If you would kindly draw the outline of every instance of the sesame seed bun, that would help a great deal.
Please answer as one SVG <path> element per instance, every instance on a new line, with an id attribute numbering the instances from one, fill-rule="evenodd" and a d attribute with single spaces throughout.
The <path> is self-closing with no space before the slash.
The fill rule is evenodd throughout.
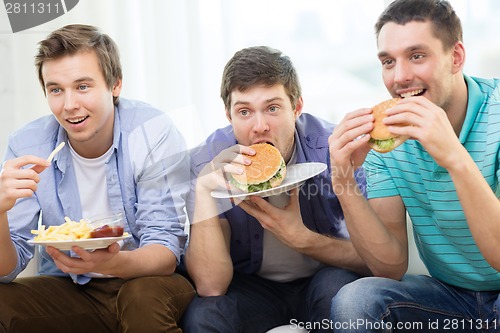
<path id="1" fill-rule="evenodd" d="M 286 173 L 286 169 L 284 161 L 278 149 L 271 145 L 266 143 L 261 143 L 249 146 L 255 150 L 256 154 L 252 156 L 246 156 L 253 162 L 248 166 L 246 166 L 244 172 L 241 174 L 232 174 L 233 179 L 238 183 L 244 185 L 255 185 L 271 180 L 271 186 L 275 187 L 279 185 L 285 177 Z M 280 172 L 281 177 L 275 179 L 271 179 L 279 172 Z"/>

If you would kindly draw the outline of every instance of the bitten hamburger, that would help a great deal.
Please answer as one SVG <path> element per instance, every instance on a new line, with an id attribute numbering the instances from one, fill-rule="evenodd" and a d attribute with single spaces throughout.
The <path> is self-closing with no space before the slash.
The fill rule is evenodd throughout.
<path id="1" fill-rule="evenodd" d="M 374 123 L 374 127 L 370 134 L 371 137 L 369 141 L 369 145 L 376 151 L 381 153 L 385 153 L 391 151 L 400 145 L 409 138 L 406 136 L 400 136 L 389 132 L 388 127 L 382 122 L 386 117 L 385 110 L 386 110 L 396 105 L 400 98 L 393 98 L 380 103 L 376 105 L 372 108 L 373 112 L 373 115 L 375 119 Z"/>
<path id="2" fill-rule="evenodd" d="M 255 192 L 272 188 L 279 186 L 282 182 L 286 175 L 286 165 L 278 149 L 271 145 L 266 143 L 261 143 L 249 146 L 254 149 L 256 153 L 252 156 L 246 156 L 252 161 L 250 165 L 246 166 L 244 172 L 241 174 L 232 174 L 230 180 L 233 185 L 245 192 Z"/>

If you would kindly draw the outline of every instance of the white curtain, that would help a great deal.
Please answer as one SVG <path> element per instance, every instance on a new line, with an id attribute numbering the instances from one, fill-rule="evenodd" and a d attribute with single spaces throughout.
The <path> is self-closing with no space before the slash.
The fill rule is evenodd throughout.
<path id="1" fill-rule="evenodd" d="M 11 32 L 6 12 L 0 8 L 0 152 L 5 151 L 8 135 L 27 122 L 50 112 L 38 82 L 33 63 L 37 42 L 45 37 L 53 30 L 67 24 L 80 23 L 96 25 L 115 40 L 120 48 L 124 75 L 123 97 L 144 100 L 168 113 L 185 136 L 189 146 L 196 145 L 215 129 L 227 124 L 219 94 L 219 86 L 224 64 L 240 48 L 255 45 L 268 45 L 279 49 L 289 55 L 297 68 L 302 84 L 306 111 L 334 122 L 339 121 L 345 113 L 361 107 L 368 107 L 388 96 L 380 77 L 380 66 L 377 61 L 373 24 L 389 0 L 151 0 L 80 0 L 77 6 L 63 16 L 40 26 L 15 34 Z M 466 70 L 469 74 L 488 76 L 500 76 L 500 45 L 496 28 L 496 17 L 500 17 L 500 1 L 493 0 L 451 0 L 464 24 L 466 49 L 468 56 Z"/>

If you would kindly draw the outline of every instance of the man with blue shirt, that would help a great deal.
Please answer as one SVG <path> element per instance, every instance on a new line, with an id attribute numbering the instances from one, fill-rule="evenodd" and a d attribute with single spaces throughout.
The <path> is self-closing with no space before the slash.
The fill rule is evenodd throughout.
<path id="1" fill-rule="evenodd" d="M 327 324 L 331 299 L 342 286 L 367 272 L 366 267 L 354 250 L 345 227 L 342 209 L 332 189 L 330 168 L 307 181 L 301 189 L 263 199 L 255 196 L 234 206 L 231 201 L 215 200 L 209 193 L 220 185 L 225 186 L 224 176 L 233 173 L 241 173 L 242 166 L 250 164 L 247 156 L 255 153 L 249 145 L 265 142 L 273 144 L 280 152 L 288 166 L 308 162 L 321 162 L 329 165 L 328 138 L 334 126 L 309 114 L 302 113 L 303 103 L 299 81 L 290 59 L 279 51 L 266 47 L 251 47 L 236 52 L 224 69 L 221 91 L 229 126 L 219 129 L 207 138 L 204 144 L 191 152 L 192 179 L 198 179 L 188 206 L 191 224 L 189 244 L 186 251 L 186 268 L 196 287 L 198 294 L 188 308 L 183 319 L 183 329 L 187 332 L 247 332 L 251 333 L 264 332 L 274 327 L 287 324 L 308 329 L 312 332 L 329 331 Z M 355 180 L 364 192 L 364 172 L 360 169 Z"/>
<path id="2" fill-rule="evenodd" d="M 117 47 L 111 38 L 92 26 L 70 25 L 53 32 L 40 43 L 35 63 L 52 115 L 35 120 L 11 135 L 0 179 L 0 332 L 181 332 L 177 325 L 184 310 L 194 295 L 194 289 L 186 279 L 174 273 L 185 241 L 183 206 L 189 187 L 188 160 L 182 144 L 183 138 L 166 114 L 144 103 L 119 98 L 122 86 L 122 72 Z M 107 248 L 88 251 L 76 245 L 67 253 L 53 247 L 41 248 L 38 276 L 15 279 L 34 256 L 34 246 L 27 242 L 34 237 L 30 231 L 38 228 L 38 222 L 47 227 L 63 224 L 66 216 L 74 221 L 121 213 L 125 221 L 125 231 L 132 236 L 121 243 L 114 243 Z M 46 159 L 54 148 L 63 142 L 67 143 L 50 164 Z"/>
<path id="3" fill-rule="evenodd" d="M 392 96 L 403 98 L 397 105 L 386 111 L 388 116 L 384 121 L 391 133 L 411 137 L 403 145 L 384 155 L 370 151 L 368 143 L 373 125 L 372 109 L 361 109 L 348 114 L 331 136 L 331 158 L 336 168 L 345 170 L 333 179 L 334 184 L 349 186 L 353 169 L 363 164 L 367 174 L 368 201 L 361 195 L 347 196 L 337 193 L 346 215 L 346 221 L 353 243 L 376 277 L 361 279 L 343 288 L 333 299 L 331 317 L 335 322 L 335 332 L 498 332 L 500 328 L 499 316 L 500 264 L 498 253 L 500 245 L 500 80 L 471 77 L 464 74 L 465 51 L 460 20 L 448 2 L 437 0 L 396 0 L 387 7 L 376 24 L 377 44 L 384 83 Z M 408 265 L 408 242 L 406 230 L 406 212 L 411 216 L 417 249 L 431 276 L 405 275 Z M 349 326 L 350 320 L 360 324 Z"/>

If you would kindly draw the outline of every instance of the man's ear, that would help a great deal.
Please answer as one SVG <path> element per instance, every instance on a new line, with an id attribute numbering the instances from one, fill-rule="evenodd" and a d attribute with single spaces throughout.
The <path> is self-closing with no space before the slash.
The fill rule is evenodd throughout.
<path id="1" fill-rule="evenodd" d="M 120 93 L 121 93 L 122 85 L 122 81 L 121 79 L 117 79 L 113 87 L 111 92 L 112 92 L 113 97 L 119 97 Z"/>
<path id="2" fill-rule="evenodd" d="M 453 65 L 452 69 L 454 74 L 462 70 L 464 66 L 466 57 L 465 50 L 465 48 L 462 42 L 459 41 L 455 43 L 455 44 L 452 51 L 453 61 Z"/>
<path id="3" fill-rule="evenodd" d="M 295 110 L 294 111 L 295 119 L 296 119 L 301 115 L 303 107 L 304 102 L 302 97 L 299 97 L 296 102 Z"/>
<path id="4" fill-rule="evenodd" d="M 226 113 L 226 117 L 230 123 L 232 123 L 232 119 L 231 117 L 230 110 L 226 109 L 225 108 Z"/>

